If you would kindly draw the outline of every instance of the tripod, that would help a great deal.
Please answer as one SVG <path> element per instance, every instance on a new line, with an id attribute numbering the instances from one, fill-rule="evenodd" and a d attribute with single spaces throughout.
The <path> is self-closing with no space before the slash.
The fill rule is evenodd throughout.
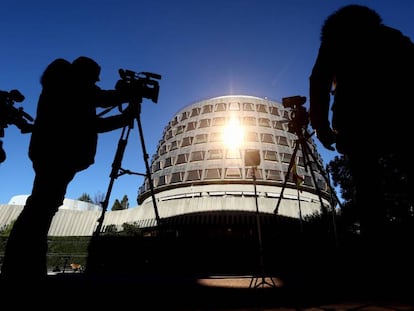
<path id="1" fill-rule="evenodd" d="M 295 143 L 295 147 L 287 170 L 282 188 L 274 213 L 277 215 L 279 210 L 279 208 L 284 191 L 294 164 L 296 160 L 296 156 L 300 146 L 302 153 L 304 162 L 305 170 L 308 171 L 309 166 L 312 179 L 316 188 L 317 194 L 321 204 L 322 213 L 326 214 L 326 208 L 323 203 L 321 190 L 318 185 L 315 174 L 310 161 L 312 157 L 312 160 L 317 166 L 329 188 L 330 193 L 333 194 L 331 203 L 333 222 L 333 226 L 336 244 L 338 243 L 337 238 L 335 216 L 333 200 L 341 206 L 340 202 L 335 192 L 334 192 L 329 179 L 325 171 L 321 165 L 316 159 L 308 143 L 308 139 L 315 133 L 310 134 L 306 129 L 306 124 L 303 126 L 296 126 L 296 131 L 295 132 L 298 137 Z M 302 217 L 300 212 L 300 222 Z M 299 201 L 299 210 L 300 208 L 300 199 Z"/>
<path id="2" fill-rule="evenodd" d="M 256 177 L 256 171 L 257 167 L 252 165 L 252 170 L 254 189 L 255 198 L 256 214 L 256 221 L 258 238 L 259 248 L 260 271 L 261 275 L 259 282 L 259 277 L 252 277 L 250 283 L 249 288 L 254 288 L 265 287 L 266 285 L 270 287 L 277 287 L 272 278 L 270 277 L 271 283 L 266 281 L 265 271 L 264 266 L 264 258 L 263 249 L 262 236 L 260 216 L 258 202 L 257 194 Z M 259 162 L 260 156 L 256 154 L 257 162 Z"/>
<path id="3" fill-rule="evenodd" d="M 93 235 L 98 237 L 102 229 L 105 214 L 107 210 L 110 196 L 115 179 L 124 174 L 133 174 L 147 177 L 149 184 L 154 208 L 157 225 L 160 225 L 160 219 L 156 202 L 154 190 L 149 163 L 148 162 L 148 156 L 145 145 L 141 121 L 140 117 L 142 98 L 138 101 L 129 104 L 136 107 L 136 115 L 129 124 L 123 127 L 114 158 L 110 175 L 110 180 L 104 201 L 102 203 L 102 212 L 100 217 L 98 220 L 98 224 Z M 134 126 L 134 122 L 136 119 L 139 133 L 146 170 L 146 174 L 134 172 L 121 168 L 122 161 L 129 136 L 131 130 Z"/>

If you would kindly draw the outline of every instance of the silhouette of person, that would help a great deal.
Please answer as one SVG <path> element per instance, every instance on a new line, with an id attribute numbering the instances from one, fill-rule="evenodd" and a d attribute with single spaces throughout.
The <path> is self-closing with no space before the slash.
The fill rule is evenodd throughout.
<path id="1" fill-rule="evenodd" d="M 115 90 L 103 90 L 96 85 L 99 78 L 101 68 L 95 61 L 90 58 L 82 56 L 71 62 L 61 58 L 55 60 L 48 65 L 41 78 L 42 91 L 39 97 L 35 120 L 29 146 L 29 154 L 35 174 L 32 191 L 22 211 L 15 222 L 7 242 L 1 276 L 6 280 L 43 281 L 47 274 L 47 236 L 53 217 L 63 203 L 67 188 L 77 172 L 84 170 L 93 164 L 97 146 L 98 133 L 110 131 L 128 125 L 133 119 L 133 113 L 127 108 L 123 113 L 105 118 L 99 117 L 96 112 L 96 107 L 112 107 L 129 101 L 128 94 Z"/>
<path id="2" fill-rule="evenodd" d="M 0 140 L 0 163 L 4 162 L 6 159 L 6 154 L 4 149 L 3 148 L 3 142 L 4 141 Z"/>
<path id="3" fill-rule="evenodd" d="M 414 43 L 400 31 L 383 24 L 382 19 L 377 12 L 368 7 L 360 5 L 347 5 L 332 13 L 323 23 L 321 31 L 321 44 L 309 80 L 310 112 L 310 123 L 314 130 L 319 141 L 329 150 L 336 150 L 348 160 L 355 188 L 355 200 L 359 212 L 361 236 L 366 246 L 381 248 L 393 245 L 392 233 L 396 233 L 397 224 L 410 220 L 410 209 L 413 204 L 413 166 L 407 139 L 412 133 L 411 121 L 412 117 L 403 109 L 413 102 L 412 89 L 414 82 Z"/>

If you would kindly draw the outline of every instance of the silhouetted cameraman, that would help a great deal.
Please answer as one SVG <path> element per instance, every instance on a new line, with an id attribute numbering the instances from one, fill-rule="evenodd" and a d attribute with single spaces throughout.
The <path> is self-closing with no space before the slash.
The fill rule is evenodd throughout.
<path id="1" fill-rule="evenodd" d="M 7 242 L 1 276 L 7 280 L 14 281 L 18 279 L 37 282 L 43 280 L 47 274 L 47 236 L 53 217 L 63 203 L 67 188 L 77 172 L 84 170 L 93 164 L 97 146 L 98 133 L 110 131 L 124 126 L 130 123 L 135 116 L 134 111 L 126 109 L 123 113 L 105 118 L 97 117 L 96 107 L 113 107 L 130 101 L 129 94 L 114 90 L 103 90 L 95 85 L 99 78 L 101 68 L 93 59 L 81 56 L 71 63 L 61 58 L 54 60 L 46 69 L 41 78 L 42 91 L 39 98 L 34 126 L 29 147 L 29 156 L 33 164 L 35 175 L 32 191 L 26 202 L 23 210 L 15 222 Z"/>
<path id="2" fill-rule="evenodd" d="M 319 52 L 310 77 L 310 122 L 319 140 L 327 149 L 335 150 L 333 146 L 346 157 L 349 163 L 356 191 L 355 201 L 360 215 L 360 227 L 364 250 L 367 256 L 376 256 L 370 264 L 389 254 L 396 255 L 392 250 L 398 252 L 404 249 L 403 238 L 412 242 L 412 231 L 410 224 L 412 218 L 413 196 L 413 164 L 409 139 L 412 135 L 412 117 L 408 110 L 414 102 L 412 92 L 414 81 L 414 45 L 410 39 L 399 31 L 383 24 L 380 16 L 373 10 L 365 6 L 357 5 L 346 5 L 329 16 L 322 26 Z M 331 95 L 334 102 L 330 108 Z"/>

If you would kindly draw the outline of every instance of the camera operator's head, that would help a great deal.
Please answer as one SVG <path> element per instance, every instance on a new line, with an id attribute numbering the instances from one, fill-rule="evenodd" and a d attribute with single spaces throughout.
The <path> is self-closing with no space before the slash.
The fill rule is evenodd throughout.
<path id="1" fill-rule="evenodd" d="M 60 85 L 63 83 L 67 82 L 71 73 L 71 66 L 70 62 L 62 58 L 57 58 L 49 64 L 43 73 L 40 80 L 42 86 L 44 87 Z"/>
<path id="2" fill-rule="evenodd" d="M 364 36 L 364 40 L 366 35 L 374 29 L 378 27 L 382 24 L 382 19 L 377 12 L 365 6 L 361 5 L 351 4 L 343 7 L 336 11 L 327 18 L 324 23 L 321 32 L 321 37 L 322 41 L 330 41 L 332 42 L 341 41 L 345 39 L 351 39 L 356 36 L 359 37 Z"/>
<path id="3" fill-rule="evenodd" d="M 76 78 L 82 80 L 82 82 L 96 83 L 96 82 L 100 81 L 99 75 L 100 77 L 101 68 L 98 63 L 97 63 L 92 59 L 88 57 L 82 56 L 80 56 L 72 62 L 72 67 L 74 75 Z"/>

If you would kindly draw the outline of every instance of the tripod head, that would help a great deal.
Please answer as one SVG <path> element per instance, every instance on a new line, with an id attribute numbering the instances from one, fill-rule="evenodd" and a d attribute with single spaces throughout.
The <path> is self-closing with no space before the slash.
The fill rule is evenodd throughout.
<path id="1" fill-rule="evenodd" d="M 309 115 L 305 107 L 303 106 L 306 101 L 306 96 L 292 96 L 288 97 L 282 98 L 283 107 L 292 109 L 290 113 L 290 120 L 288 124 L 288 131 L 292 133 L 297 135 L 298 137 L 302 137 L 306 132 L 307 136 L 312 136 L 307 132 L 307 128 L 309 124 Z"/>

